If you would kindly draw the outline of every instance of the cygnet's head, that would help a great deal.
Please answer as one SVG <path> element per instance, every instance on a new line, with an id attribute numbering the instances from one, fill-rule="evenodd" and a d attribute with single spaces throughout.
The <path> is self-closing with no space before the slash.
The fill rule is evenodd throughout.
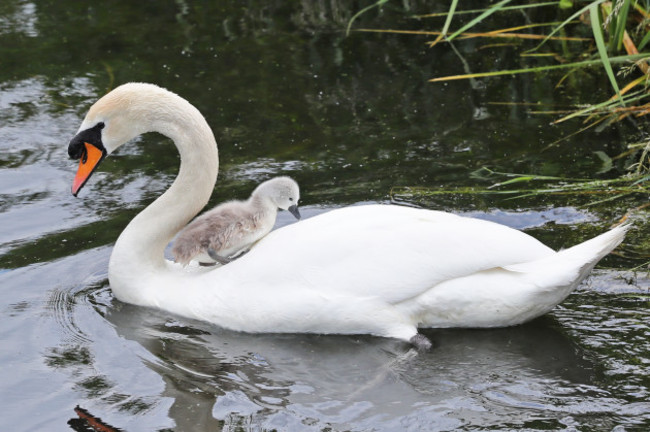
<path id="1" fill-rule="evenodd" d="M 300 198 L 299 186 L 293 179 L 285 176 L 274 178 L 263 183 L 258 186 L 253 193 L 253 196 L 257 196 L 263 198 L 270 199 L 272 203 L 281 209 L 290 211 L 297 219 L 301 218 L 298 208 L 298 202 Z"/>

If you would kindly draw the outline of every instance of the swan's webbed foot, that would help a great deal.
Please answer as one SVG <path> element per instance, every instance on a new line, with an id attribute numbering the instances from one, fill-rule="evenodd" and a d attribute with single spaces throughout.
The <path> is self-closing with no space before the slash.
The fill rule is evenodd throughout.
<path id="1" fill-rule="evenodd" d="M 214 249 L 208 247 L 207 251 L 208 255 L 217 262 L 223 265 L 230 263 L 232 260 L 229 258 L 218 255 Z"/>
<path id="2" fill-rule="evenodd" d="M 431 341 L 425 336 L 419 333 L 412 337 L 411 337 L 409 341 L 418 351 L 423 352 L 427 351 L 431 349 L 432 345 Z"/>

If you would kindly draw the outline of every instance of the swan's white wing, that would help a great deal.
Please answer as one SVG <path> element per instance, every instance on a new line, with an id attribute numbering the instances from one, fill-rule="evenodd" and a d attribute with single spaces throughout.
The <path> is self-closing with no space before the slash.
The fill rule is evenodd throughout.
<path id="1" fill-rule="evenodd" d="M 218 270 L 220 277 L 237 276 L 236 284 L 242 291 L 251 290 L 251 295 L 267 289 L 280 295 L 298 295 L 302 291 L 316 291 L 322 294 L 337 294 L 355 297 L 375 298 L 394 304 L 419 295 L 441 282 L 472 274 L 478 271 L 530 261 L 552 254 L 553 250 L 522 232 L 491 222 L 440 212 L 386 205 L 370 205 L 339 209 L 302 221 L 272 232 L 243 257 Z"/>

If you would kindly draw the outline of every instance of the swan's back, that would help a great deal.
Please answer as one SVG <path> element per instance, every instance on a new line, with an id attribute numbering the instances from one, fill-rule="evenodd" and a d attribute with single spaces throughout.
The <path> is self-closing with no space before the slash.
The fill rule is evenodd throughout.
<path id="1" fill-rule="evenodd" d="M 366 205 L 335 210 L 273 232 L 261 241 L 245 256 L 220 271 L 239 275 L 239 287 L 249 286 L 255 291 L 255 281 L 264 280 L 271 290 L 316 290 L 326 292 L 340 292 L 346 295 L 379 297 L 390 303 L 396 303 L 421 294 L 424 287 L 431 287 L 444 280 L 491 268 L 535 260 L 555 252 L 535 239 L 519 231 L 492 222 L 464 217 L 442 212 L 387 205 Z M 250 277 L 251 285 L 245 284 Z"/>

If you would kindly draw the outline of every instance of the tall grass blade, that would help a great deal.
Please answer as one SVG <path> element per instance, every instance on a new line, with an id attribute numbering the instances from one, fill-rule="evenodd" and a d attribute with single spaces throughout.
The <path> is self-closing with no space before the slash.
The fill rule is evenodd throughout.
<path id="1" fill-rule="evenodd" d="M 559 6 L 561 2 L 557 1 L 553 1 L 549 2 L 546 2 L 530 4 L 510 6 L 501 7 L 501 11 L 506 11 L 523 9 L 528 10 L 532 8 L 550 6 Z M 475 9 L 459 11 L 455 11 L 455 15 L 471 14 L 484 12 L 490 9 L 488 8 L 486 9 Z M 445 16 L 449 13 L 433 13 L 429 14 L 419 15 L 413 16 L 418 19 L 425 18 L 433 18 L 438 17 Z"/>
<path id="2" fill-rule="evenodd" d="M 484 20 L 487 17 L 498 11 L 505 5 L 512 0 L 503 0 L 496 4 L 485 11 L 455 32 L 446 39 L 449 41 L 451 41 L 460 34 Z"/>
<path id="3" fill-rule="evenodd" d="M 638 48 L 638 50 L 642 50 L 650 41 L 650 31 L 647 33 L 646 33 L 639 45 Z"/>
<path id="4" fill-rule="evenodd" d="M 604 41 L 603 32 L 600 20 L 600 15 L 598 6 L 595 1 L 589 8 L 590 18 L 593 33 L 600 58 L 611 84 L 617 95 L 619 104 L 622 104 L 622 100 L 620 90 L 613 71 Z"/>
<path id="5" fill-rule="evenodd" d="M 617 51 L 621 49 L 626 28 L 626 24 L 629 11 L 630 4 L 630 0 L 625 0 L 618 13 L 616 21 L 617 25 L 615 37 L 612 40 Z"/>
<path id="6" fill-rule="evenodd" d="M 618 22 L 614 13 L 614 2 L 609 1 L 604 3 L 600 7 L 604 21 L 602 25 L 603 30 L 607 29 L 611 36 L 609 40 L 609 51 L 614 53 L 615 49 L 615 36 L 617 32 L 618 26 Z"/>
<path id="7" fill-rule="evenodd" d="M 573 118 L 585 115 L 594 111 L 600 110 L 609 107 L 619 101 L 619 99 L 611 99 L 604 102 L 584 108 L 584 109 L 576 111 L 571 114 L 561 118 L 553 122 L 553 124 L 557 124 Z M 630 102 L 628 101 L 639 99 L 646 96 L 644 89 L 642 89 L 635 92 L 630 93 L 624 100 L 623 98 L 623 102 Z"/>
<path id="8" fill-rule="evenodd" d="M 647 194 L 650 190 L 642 185 L 638 184 L 637 177 L 602 180 L 575 179 L 527 174 L 506 173 L 493 171 L 486 167 L 475 171 L 479 178 L 487 179 L 481 174 L 485 172 L 490 176 L 495 175 L 509 177 L 511 178 L 503 182 L 494 184 L 488 187 L 467 187 L 446 189 L 422 187 L 391 187 L 390 195 L 393 200 L 396 196 L 421 197 L 451 194 L 462 195 L 495 195 L 510 196 L 505 200 L 519 199 L 543 195 L 564 195 L 593 197 L 605 195 L 606 197 L 581 206 L 591 206 L 616 200 L 632 194 Z M 495 187 L 509 185 L 519 182 L 529 183 L 538 180 L 544 180 L 552 182 L 538 188 L 494 189 Z M 650 202 L 636 209 L 648 207 Z M 641 180 L 646 179 L 650 176 L 645 176 Z"/>
<path id="9" fill-rule="evenodd" d="M 529 73 L 561 69 L 583 67 L 597 65 L 602 63 L 602 59 L 596 59 L 594 60 L 588 60 L 577 62 L 564 64 L 541 66 L 533 68 L 529 68 L 509 70 L 502 70 L 498 71 L 449 76 L 430 79 L 429 82 L 438 82 L 474 78 L 491 77 L 524 73 Z M 608 59 L 610 63 L 619 63 L 629 61 L 635 61 L 647 57 L 647 54 L 640 54 L 636 55 L 629 55 L 613 57 Z"/>
<path id="10" fill-rule="evenodd" d="M 355 20 L 364 13 L 373 8 L 378 7 L 379 7 L 387 2 L 389 0 L 378 0 L 377 2 L 362 9 L 351 17 L 348 23 L 348 25 L 346 29 L 346 37 L 349 36 L 350 31 L 353 21 Z"/>
<path id="11" fill-rule="evenodd" d="M 458 0 L 453 0 L 449 10 L 447 14 L 445 22 L 442 30 L 440 34 L 437 38 L 430 46 L 432 47 L 445 37 L 447 33 L 454 15 L 458 2 Z"/>
<path id="12" fill-rule="evenodd" d="M 648 77 L 644 75 L 642 76 L 641 76 L 629 83 L 621 90 L 621 94 L 625 94 L 634 87 L 640 84 L 645 82 L 648 78 Z"/>
<path id="13" fill-rule="evenodd" d="M 647 181 L 650 181 L 650 175 L 643 177 L 631 184 L 634 185 L 635 185 L 643 183 Z"/>
<path id="14" fill-rule="evenodd" d="M 597 0 L 582 8 L 573 14 L 546 36 L 546 38 L 535 47 L 526 52 L 533 52 L 538 50 L 542 46 L 556 33 L 565 26 L 577 18 L 579 18 L 584 12 L 588 11 L 590 7 L 604 3 L 604 2 L 608 0 Z"/>
<path id="15" fill-rule="evenodd" d="M 505 29 L 501 29 L 482 33 L 466 32 L 456 39 L 462 40 L 476 38 L 502 38 L 525 39 L 541 39 L 545 37 L 544 35 L 540 35 L 528 33 L 504 33 Z M 384 33 L 395 34 L 428 35 L 440 36 L 442 32 L 436 31 L 414 30 L 381 29 L 361 28 L 353 31 L 360 32 Z M 557 37 L 552 37 L 551 40 L 572 41 L 577 41 L 579 42 L 592 40 L 591 38 L 575 37 L 559 36 Z M 440 37 L 435 41 L 429 42 L 430 46 L 434 45 L 441 39 Z M 539 25 L 529 25 L 520 27 L 525 28 L 537 27 Z M 545 54 L 528 54 L 531 55 L 547 55 Z"/>

